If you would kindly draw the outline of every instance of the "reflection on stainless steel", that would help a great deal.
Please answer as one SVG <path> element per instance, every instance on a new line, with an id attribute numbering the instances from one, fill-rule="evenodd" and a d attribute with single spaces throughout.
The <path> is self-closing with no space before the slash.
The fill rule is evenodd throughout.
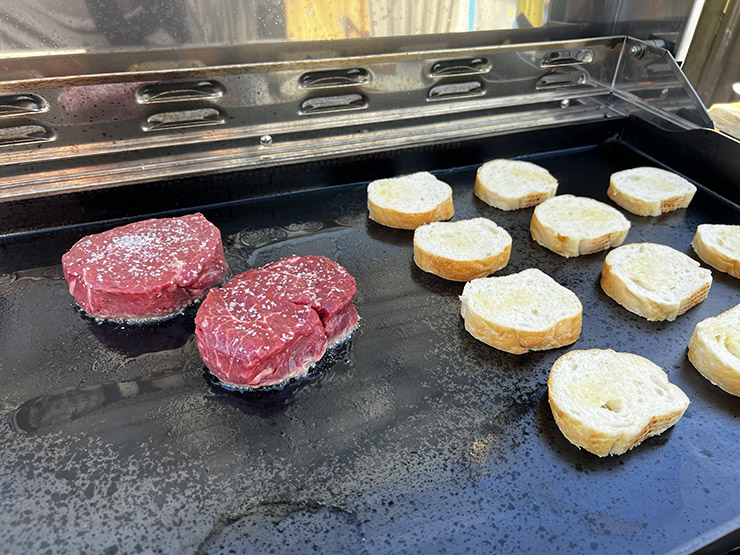
<path id="1" fill-rule="evenodd" d="M 194 82 L 159 83 L 141 86 L 136 92 L 136 101 L 143 104 L 175 102 L 184 102 L 198 100 L 216 100 L 222 97 L 224 93 L 223 85 L 215 81 L 200 81 Z"/>
<path id="2" fill-rule="evenodd" d="M 644 33 L 658 33 L 679 41 L 693 4 L 693 0 L 661 0 L 650 2 L 641 0 L 499 0 L 492 2 L 469 0 L 324 0 L 248 0 L 236 3 L 224 0 L 128 0 L 113 2 L 101 0 L 5 0 L 0 5 L 0 52 L 16 54 L 26 51 L 88 50 L 98 52 L 117 49 L 138 51 L 136 64 L 146 60 L 145 50 L 156 48 L 249 44 L 266 41 L 277 42 L 392 37 L 491 30 L 555 28 L 562 32 L 561 38 L 630 34 L 642 38 L 651 38 Z"/>
<path id="3" fill-rule="evenodd" d="M 579 49 L 577 50 L 553 51 L 545 56 L 541 63 L 541 67 L 548 67 L 568 65 L 576 65 L 593 62 L 593 51 L 589 49 Z"/>
<path id="4" fill-rule="evenodd" d="M 314 97 L 304 100 L 301 104 L 301 108 L 299 114 L 304 115 L 340 111 L 364 109 L 368 106 L 366 99 L 360 94 L 351 93 L 349 94 L 318 97 Z"/>
<path id="5" fill-rule="evenodd" d="M 0 117 L 11 117 L 41 113 L 48 110 L 48 104 L 41 96 L 32 94 L 15 94 L 0 96 Z"/>
<path id="6" fill-rule="evenodd" d="M 487 73 L 491 70 L 491 65 L 488 59 L 484 58 L 471 58 L 465 59 L 442 60 L 435 63 L 431 68 L 429 73 L 430 77 L 440 77 L 454 75 L 473 75 Z"/>
<path id="7" fill-rule="evenodd" d="M 363 56 L 332 57 L 185 68 L 169 72 L 137 70 L 133 72 L 0 83 L 27 90 L 29 97 L 47 98 L 48 110 L 22 117 L 6 117 L 0 186 L 0 199 L 18 198 L 205 172 L 370 151 L 550 125 L 554 122 L 588 121 L 633 114 L 679 128 L 711 125 L 705 110 L 668 52 L 651 44 L 624 37 L 480 47 L 451 50 L 423 50 Z M 21 166 L 35 163 L 33 175 L 21 173 Z M 39 142 L 25 147 L 23 141 Z"/>
<path id="8" fill-rule="evenodd" d="M 161 112 L 150 115 L 142 125 L 142 130 L 147 131 L 161 131 L 166 130 L 205 126 L 220 125 L 225 122 L 225 118 L 219 110 L 214 108 L 201 108 L 194 110 L 188 110 Z"/>
<path id="9" fill-rule="evenodd" d="M 54 131 L 42 125 L 31 123 L 26 125 L 15 125 L 0 127 L 0 146 L 9 146 L 24 145 L 32 143 L 40 143 L 53 141 L 57 137 Z"/>
<path id="10" fill-rule="evenodd" d="M 485 95 L 485 86 L 482 81 L 474 80 L 467 81 L 441 84 L 430 88 L 428 95 L 428 100 L 444 100 L 475 97 Z"/>
<path id="11" fill-rule="evenodd" d="M 535 87 L 538 91 L 550 89 L 558 89 L 566 87 L 572 87 L 588 84 L 588 73 L 581 71 L 576 68 L 559 68 L 549 72 L 541 77 L 537 82 Z"/>
<path id="12" fill-rule="evenodd" d="M 344 86 L 365 85 L 369 83 L 371 77 L 368 71 L 362 68 L 346 68 L 348 69 L 328 70 L 307 73 L 301 76 L 299 80 L 300 86 L 307 89 L 324 88 L 332 88 Z"/>
<path id="13" fill-rule="evenodd" d="M 625 50 L 614 78 L 614 99 L 611 105 L 614 109 L 624 113 L 637 115 L 661 127 L 678 129 L 696 127 L 713 127 L 712 122 L 692 86 L 678 67 L 672 56 L 663 49 L 632 39 L 627 39 Z"/>

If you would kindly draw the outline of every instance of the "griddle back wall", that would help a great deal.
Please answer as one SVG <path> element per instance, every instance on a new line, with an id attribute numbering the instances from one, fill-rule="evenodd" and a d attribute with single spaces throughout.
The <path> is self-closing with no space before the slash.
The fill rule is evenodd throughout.
<path id="1" fill-rule="evenodd" d="M 261 168 L 252 170 L 200 176 L 4 203 L 0 204 L 0 236 L 5 235 L 0 245 L 0 271 L 11 272 L 20 267 L 31 268 L 57 265 L 61 256 L 79 237 L 148 216 L 173 215 L 202 211 L 218 225 L 224 236 L 239 232 L 243 226 L 241 218 L 224 217 L 220 206 L 252 200 L 262 200 L 284 195 L 281 203 L 290 201 L 293 193 L 360 183 L 378 178 L 425 170 L 442 170 L 479 164 L 493 158 L 547 155 L 575 149 L 602 148 L 613 151 L 615 157 L 624 156 L 624 150 L 642 155 L 646 164 L 663 164 L 708 187 L 732 202 L 740 205 L 740 159 L 731 152 L 736 144 L 715 132 L 706 130 L 667 132 L 633 118 L 523 132 L 488 138 L 448 143 L 307 163 Z M 584 167 L 579 169 L 587 177 L 600 169 Z M 595 188 L 606 188 L 606 182 L 593 182 Z M 32 236 L 35 248 L 28 250 L 27 245 Z"/>
<path id="2" fill-rule="evenodd" d="M 185 213 L 208 206 L 248 199 L 257 199 L 319 188 L 364 182 L 379 178 L 418 171 L 431 171 L 482 163 L 492 157 L 520 157 L 549 151 L 588 147 L 617 140 L 623 130 L 624 120 L 547 129 L 494 137 L 329 159 L 315 162 L 274 166 L 250 170 L 198 176 L 17 201 L 12 201 L 0 204 L 0 234 L 42 230 L 101 221 L 126 219 L 172 212 Z"/>

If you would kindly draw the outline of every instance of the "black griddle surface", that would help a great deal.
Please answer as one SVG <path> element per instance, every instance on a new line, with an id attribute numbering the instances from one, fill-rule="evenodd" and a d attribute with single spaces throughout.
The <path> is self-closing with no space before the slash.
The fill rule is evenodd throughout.
<path id="1" fill-rule="evenodd" d="M 579 342 L 570 347 L 518 356 L 500 352 L 475 340 L 464 329 L 459 312 L 462 286 L 420 271 L 412 262 L 412 232 L 385 228 L 367 219 L 365 182 L 200 208 L 223 232 L 231 275 L 289 254 L 321 254 L 341 262 L 358 281 L 356 305 L 362 321 L 349 342 L 332 352 L 306 379 L 272 392 L 237 394 L 214 386 L 199 358 L 193 337 L 193 310 L 161 325 L 131 327 L 96 323 L 76 310 L 57 261 L 78 237 L 115 225 L 108 222 L 0 237 L 0 409 L 6 424 L 0 426 L 0 528 L 5 552 L 169 553 L 290 552 L 359 553 L 561 552 L 570 553 L 643 553 L 696 548 L 740 526 L 739 400 L 713 386 L 695 371 L 686 358 L 686 346 L 696 323 L 740 303 L 740 282 L 716 270 L 708 299 L 673 322 L 649 322 L 624 310 L 602 292 L 598 283 L 605 252 L 568 260 L 535 245 L 528 232 L 532 208 L 508 213 L 487 206 L 473 196 L 475 164 L 435 172 L 454 188 L 455 219 L 482 216 L 493 219 L 513 236 L 512 258 L 500 276 L 536 266 L 579 295 L 585 311 Z M 608 348 L 640 354 L 660 365 L 692 401 L 684 417 L 674 428 L 619 457 L 599 458 L 572 446 L 557 429 L 547 402 L 546 382 L 552 362 L 570 349 Z M 655 163 L 616 140 L 590 147 L 527 157 L 550 170 L 560 181 L 559 194 L 572 193 L 606 201 L 608 178 L 613 171 Z M 695 258 L 689 244 L 699 223 L 740 223 L 740 208 L 701 185 L 690 208 L 651 219 L 625 214 L 633 224 L 625 243 L 648 241 L 667 244 Z M 488 159 L 500 156 L 482 140 L 477 147 Z"/>

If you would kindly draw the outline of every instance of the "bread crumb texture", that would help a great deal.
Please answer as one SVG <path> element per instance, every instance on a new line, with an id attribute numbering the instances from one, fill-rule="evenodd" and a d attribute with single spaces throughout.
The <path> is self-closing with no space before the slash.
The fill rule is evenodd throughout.
<path id="1" fill-rule="evenodd" d="M 506 266 L 509 260 L 512 242 L 511 237 L 505 230 L 486 218 L 475 218 L 453 222 L 435 222 L 418 227 L 415 232 L 413 242 L 415 263 L 423 270 L 447 279 L 458 281 L 467 281 L 488 275 Z"/>
<path id="2" fill-rule="evenodd" d="M 495 348 L 515 354 L 521 354 L 531 350 L 542 350 L 555 348 L 574 343 L 580 335 L 582 319 L 582 305 L 575 294 L 538 269 L 532 268 L 511 275 L 476 279 L 466 284 L 461 297 L 461 313 L 464 319 L 466 330 L 477 339 Z"/>
<path id="3" fill-rule="evenodd" d="M 698 323 L 689 341 L 688 358 L 696 369 L 709 381 L 732 395 L 740 396 L 740 304 L 717 316 L 706 319 Z"/>
<path id="4" fill-rule="evenodd" d="M 531 236 L 537 243 L 562 256 L 571 257 L 598 252 L 621 244 L 625 239 L 631 224 L 620 211 L 606 204 L 590 198 L 570 195 L 560 195 L 547 200 L 535 208 L 530 225 Z"/>
<path id="5" fill-rule="evenodd" d="M 382 225 L 403 229 L 415 229 L 421 225 L 435 221 L 447 220 L 454 215 L 451 187 L 428 172 L 419 172 L 409 175 L 377 180 L 369 183 L 367 190 L 369 217 Z"/>
<path id="6" fill-rule="evenodd" d="M 475 190 L 475 195 L 483 201 L 490 205 L 503 210 L 512 210 L 529 207 L 540 203 L 556 194 L 558 182 L 547 170 L 533 163 L 519 160 L 498 159 L 487 162 L 479 167 L 476 175 Z"/>
<path id="7" fill-rule="evenodd" d="M 606 294 L 626 309 L 651 321 L 673 320 L 704 300 L 708 294 L 712 282 L 711 271 L 700 267 L 699 263 L 686 255 L 668 246 L 651 243 L 636 243 L 619 247 L 608 254 L 602 268 L 601 285 Z"/>
<path id="8" fill-rule="evenodd" d="M 712 224 L 703 224 L 698 227 L 691 245 L 695 252 L 704 262 L 721 271 L 740 279 L 740 225 Z"/>
<path id="9" fill-rule="evenodd" d="M 687 207 L 693 198 L 697 188 L 684 178 L 670 171 L 652 167 L 639 167 L 617 172 L 611 175 L 609 187 L 607 193 L 608 197 L 625 209 L 637 215 L 648 216 L 655 216 L 681 208 Z"/>
<path id="10" fill-rule="evenodd" d="M 634 354 L 598 349 L 571 351 L 558 359 L 552 367 L 548 381 L 548 399 L 557 425 L 568 440 L 575 445 L 599 456 L 623 454 L 649 437 L 657 435 L 674 425 L 682 416 L 690 402 L 682 390 L 669 382 L 666 373 L 657 365 L 645 358 Z"/>

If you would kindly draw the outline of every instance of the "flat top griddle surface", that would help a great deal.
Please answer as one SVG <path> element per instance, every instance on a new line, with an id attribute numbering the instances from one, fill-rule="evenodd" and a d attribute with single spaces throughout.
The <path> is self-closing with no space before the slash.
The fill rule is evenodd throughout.
<path id="1" fill-rule="evenodd" d="M 0 409 L 6 424 L 0 426 L 0 525 L 4 550 L 15 553 L 63 550 L 102 553 L 156 551 L 172 553 L 279 552 L 395 553 L 400 552 L 664 552 L 725 526 L 740 515 L 738 447 L 740 402 L 703 379 L 686 359 L 686 346 L 696 323 L 740 303 L 740 282 L 716 270 L 708 299 L 673 322 L 649 322 L 624 310 L 602 292 L 598 283 L 605 252 L 568 260 L 537 246 L 527 231 L 533 208 L 506 213 L 487 206 L 473 196 L 475 166 L 438 171 L 437 176 L 454 187 L 455 219 L 489 216 L 513 236 L 512 258 L 502 275 L 537 266 L 580 297 L 585 311 L 579 342 L 570 347 L 518 356 L 502 353 L 475 340 L 463 329 L 459 299 L 463 286 L 420 271 L 412 262 L 412 232 L 385 228 L 367 219 L 364 183 L 202 209 L 223 232 L 231 275 L 292 253 L 325 255 L 342 263 L 357 280 L 360 326 L 349 342 L 334 351 L 305 379 L 274 392 L 238 394 L 214 386 L 199 358 L 193 337 L 193 311 L 154 326 L 127 327 L 96 323 L 76 310 L 57 261 L 78 237 L 110 226 L 95 224 L 0 239 Z M 553 361 L 571 349 L 608 348 L 640 354 L 660 365 L 692 401 L 678 426 L 619 457 L 599 458 L 572 446 L 557 429 L 547 402 L 546 380 Z M 572 193 L 604 200 L 610 172 L 652 163 L 620 143 L 531 158 L 560 179 L 559 194 Z M 739 207 L 701 186 L 690 208 L 652 219 L 625 214 L 633 224 L 626 241 L 664 243 L 695 257 L 689 245 L 698 223 L 740 223 Z"/>

